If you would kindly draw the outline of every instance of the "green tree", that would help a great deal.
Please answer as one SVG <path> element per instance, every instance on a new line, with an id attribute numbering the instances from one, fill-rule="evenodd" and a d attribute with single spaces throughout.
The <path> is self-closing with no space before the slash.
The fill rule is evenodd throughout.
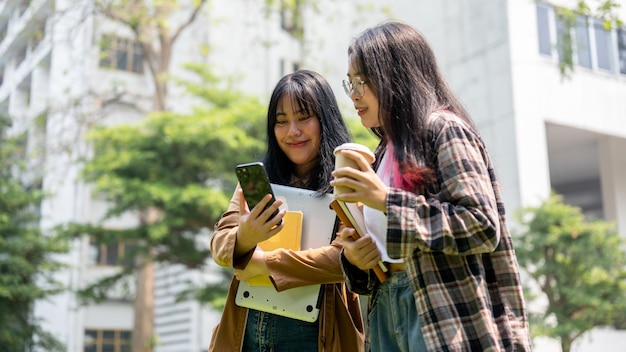
<path id="1" fill-rule="evenodd" d="M 54 273 L 64 267 L 54 259 L 53 255 L 68 252 L 67 242 L 56 237 L 45 234 L 40 230 L 37 212 L 44 195 L 38 186 L 38 182 L 32 182 L 30 187 L 25 185 L 19 178 L 23 170 L 24 141 L 22 136 L 9 137 L 6 133 L 10 119 L 0 116 L 0 351 L 32 351 L 42 348 L 47 351 L 65 351 L 64 346 L 51 334 L 43 330 L 32 315 L 34 301 L 43 299 L 60 292 L 64 289 L 61 283 L 54 279 Z"/>
<path id="2" fill-rule="evenodd" d="M 181 114 L 168 111 L 153 112 L 136 124 L 94 128 L 87 137 L 93 148 L 93 156 L 84 162 L 83 179 L 94 185 L 94 194 L 109 203 L 108 211 L 100 223 L 90 224 L 67 224 L 60 230 L 70 236 L 90 235 L 95 245 L 125 243 L 129 249 L 120 260 L 121 272 L 93 283 L 78 293 L 85 302 L 107 298 L 107 292 L 123 278 L 136 274 L 143 266 L 158 262 L 184 265 L 191 269 L 202 269 L 210 255 L 209 250 L 199 238 L 206 235 L 227 207 L 236 183 L 234 168 L 236 164 L 260 159 L 264 151 L 266 107 L 256 98 L 237 93 L 214 76 L 207 66 L 189 64 L 187 68 L 199 78 L 199 83 L 179 81 L 199 103 L 190 114 Z M 141 221 L 137 227 L 122 229 L 107 228 L 106 221 L 128 213 L 139 213 Z M 197 289 L 194 293 L 203 300 L 215 300 L 222 296 L 227 288 L 211 286 Z"/>
<path id="3" fill-rule="evenodd" d="M 170 81 L 170 65 L 174 47 L 182 32 L 196 21 L 208 0 L 180 1 L 141 1 L 119 0 L 95 0 L 93 3 L 96 13 L 130 30 L 135 41 L 141 46 L 144 62 L 148 68 L 155 89 L 154 96 L 154 111 L 168 111 L 168 85 Z M 154 309 L 152 295 L 152 290 L 154 270 L 151 262 L 138 263 L 139 267 L 136 272 L 137 292 L 135 299 L 135 323 L 133 337 L 133 350 L 143 350 L 146 344 L 152 337 L 153 324 L 152 317 Z M 315 7 L 317 0 L 261 0 L 266 14 L 282 10 L 284 15 L 292 18 L 293 26 L 290 30 L 295 37 L 302 38 L 302 7 L 308 4 Z M 156 207 L 149 208 L 136 208 L 142 223 L 151 218 L 155 211 L 163 210 Z M 141 260 L 150 260 L 149 257 L 143 256 Z M 161 249 L 151 249 L 162 254 Z M 211 204 L 220 204 L 217 200 Z"/>
<path id="4" fill-rule="evenodd" d="M 88 135 L 94 150 L 93 156 L 85 165 L 83 173 L 85 180 L 94 184 L 96 193 L 111 203 L 104 221 L 126 213 L 150 209 L 154 217 L 135 229 L 101 232 L 109 234 L 101 236 L 92 228 L 87 232 L 99 240 L 132 242 L 134 250 L 129 253 L 160 261 L 185 265 L 190 268 L 200 268 L 209 254 L 208 249 L 199 247 L 194 235 L 212 227 L 228 204 L 235 185 L 234 164 L 260 158 L 263 151 L 265 108 L 256 98 L 244 96 L 231 90 L 216 88 L 215 78 L 201 65 L 189 65 L 190 69 L 204 78 L 201 85 L 186 83 L 188 91 L 205 103 L 188 115 L 165 111 L 151 113 L 137 125 L 123 125 L 96 128 Z"/>
<path id="5" fill-rule="evenodd" d="M 142 68 L 148 68 L 144 77 L 152 82 L 152 89 L 147 89 L 147 96 L 127 98 L 127 93 L 118 82 L 113 83 L 109 90 L 98 89 L 97 93 L 90 91 L 83 92 L 82 96 L 69 100 L 77 102 L 77 109 L 68 115 L 75 119 L 76 131 L 81 133 L 97 123 L 119 104 L 129 104 L 140 112 L 168 110 L 169 80 L 173 50 L 183 33 L 198 19 L 208 0 L 181 1 L 177 0 L 158 0 L 154 1 L 134 0 L 95 0 L 88 2 L 73 2 L 57 3 L 55 14 L 70 27 L 68 34 L 73 37 L 75 30 L 82 30 L 84 23 L 92 23 L 96 26 L 95 35 L 101 35 L 100 42 L 102 55 L 121 55 L 110 50 L 112 42 L 108 34 L 124 33 L 141 48 Z M 153 340 L 153 326 L 154 304 L 153 288 L 154 268 L 153 263 L 138 263 L 136 274 L 136 294 L 134 298 L 134 323 L 132 339 L 132 350 L 137 351 L 151 350 L 149 346 Z M 139 209 L 136 214 L 142 223 L 151 217 L 150 209 Z M 56 143 L 72 146 L 83 136 L 78 136 Z M 147 107 L 135 102 L 148 101 L 152 99 L 153 107 Z M 84 108 L 94 102 L 100 107 L 94 111 Z M 52 110 L 65 110 L 62 106 L 56 107 Z M 74 149 L 67 146 L 68 151 Z M 134 50 L 133 54 L 140 54 Z"/>
<path id="6" fill-rule="evenodd" d="M 353 117 L 345 117 L 348 115 L 344 114 L 344 119 L 350 131 L 352 138 L 354 142 L 362 144 L 368 147 L 373 151 L 379 143 L 379 139 L 368 129 L 363 126 L 359 118 Z"/>
<path id="7" fill-rule="evenodd" d="M 516 247 L 518 260 L 531 277 L 533 285 L 527 289 L 538 288 L 547 301 L 546 311 L 530 314 L 532 336 L 546 336 L 559 339 L 563 352 L 569 352 L 573 342 L 584 333 L 596 327 L 623 325 L 626 314 L 626 261 L 625 242 L 617 233 L 613 224 L 599 220 L 587 221 L 579 208 L 564 204 L 560 195 L 553 193 L 540 206 L 523 209 L 520 213 L 520 222 L 525 230 L 516 238 L 519 242 Z M 542 299 L 533 291 L 527 295 L 531 302 Z"/>

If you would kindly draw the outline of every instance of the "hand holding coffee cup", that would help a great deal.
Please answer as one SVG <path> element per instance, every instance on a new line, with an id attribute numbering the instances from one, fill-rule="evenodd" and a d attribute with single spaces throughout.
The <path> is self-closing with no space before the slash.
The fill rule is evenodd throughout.
<path id="1" fill-rule="evenodd" d="M 375 157 L 368 147 L 357 143 L 344 143 L 334 149 L 335 161 L 335 170 L 344 167 L 351 167 L 356 169 L 360 169 L 359 168 L 355 160 L 344 156 L 341 152 L 343 150 L 350 150 L 358 152 L 366 159 L 369 164 L 373 164 Z M 348 193 L 354 191 L 350 188 L 341 186 L 342 187 L 336 186 L 334 188 L 334 193 L 335 195 L 344 193 Z"/>

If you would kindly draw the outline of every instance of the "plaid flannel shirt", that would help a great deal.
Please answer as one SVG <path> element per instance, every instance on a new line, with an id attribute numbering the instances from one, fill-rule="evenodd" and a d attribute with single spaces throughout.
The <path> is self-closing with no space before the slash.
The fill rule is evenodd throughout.
<path id="1" fill-rule="evenodd" d="M 414 193 L 391 187 L 387 200 L 388 227 L 387 238 L 387 250 L 391 258 L 405 258 L 405 266 L 411 281 L 425 341 L 429 351 L 531 351 L 531 345 L 527 315 L 523 297 L 518 264 L 506 224 L 504 208 L 493 164 L 479 135 L 463 121 L 449 111 L 437 111 L 429 119 L 429 135 L 432 146 L 437 183 L 434 189 L 422 189 Z M 372 274 L 363 276 L 342 257 L 344 273 L 349 286 L 363 294 L 374 287 Z"/>

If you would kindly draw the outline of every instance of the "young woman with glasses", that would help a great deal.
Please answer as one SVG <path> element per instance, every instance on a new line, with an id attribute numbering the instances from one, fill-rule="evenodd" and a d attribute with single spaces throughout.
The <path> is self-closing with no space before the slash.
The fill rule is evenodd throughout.
<path id="1" fill-rule="evenodd" d="M 335 196 L 344 201 L 362 203 L 368 235 L 353 240 L 354 229 L 346 228 L 339 232 L 344 242 L 342 264 L 348 285 L 355 292 L 371 295 L 369 307 L 369 334 L 372 351 L 527 351 L 531 349 L 529 330 L 518 265 L 506 223 L 500 188 L 491 158 L 468 114 L 449 88 L 438 68 L 434 54 L 422 34 L 404 23 L 390 22 L 366 30 L 352 42 L 348 50 L 349 61 L 348 78 L 343 84 L 363 124 L 380 138 L 375 166 L 371 167 L 359 153 L 343 151 L 344 156 L 354 159 L 361 169 L 341 168 L 334 172 L 333 186 L 348 187 L 355 191 Z M 381 258 L 388 262 L 390 277 L 382 284 L 371 271 Z"/>

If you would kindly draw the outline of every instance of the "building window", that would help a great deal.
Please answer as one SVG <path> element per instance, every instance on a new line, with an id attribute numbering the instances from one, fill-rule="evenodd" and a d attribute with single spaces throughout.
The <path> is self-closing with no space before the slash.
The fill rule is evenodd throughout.
<path id="1" fill-rule="evenodd" d="M 32 75 L 33 74 L 29 74 L 23 81 L 18 84 L 16 94 L 16 98 L 23 107 L 27 108 L 30 106 L 31 100 Z"/>
<path id="2" fill-rule="evenodd" d="M 284 59 L 280 59 L 279 64 L 279 73 L 281 77 L 288 73 L 291 73 L 299 70 L 301 66 L 299 62 L 290 62 Z"/>
<path id="3" fill-rule="evenodd" d="M 101 46 L 100 67 L 110 68 L 120 70 L 138 73 L 143 73 L 143 54 L 139 43 L 128 39 L 110 36 L 105 36 L 101 42 Z"/>
<path id="4" fill-rule="evenodd" d="M 19 16 L 22 16 L 26 10 L 27 10 L 30 5 L 30 0 L 23 0 L 19 2 L 16 8 Z"/>
<path id="5" fill-rule="evenodd" d="M 623 27 L 617 30 L 618 53 L 620 73 L 625 74 L 626 74 L 626 31 Z"/>
<path id="6" fill-rule="evenodd" d="M 579 65 L 588 68 L 592 68 L 589 34 L 588 18 L 581 16 L 577 18 L 575 31 L 576 33 L 576 38 L 577 62 Z"/>
<path id="7" fill-rule="evenodd" d="M 92 330 L 85 330 L 84 343 L 84 352 L 131 352 L 131 332 L 128 330 L 100 330 L 96 329 Z"/>
<path id="8" fill-rule="evenodd" d="M 32 33 L 32 49 L 34 50 L 41 42 L 45 36 L 46 25 L 46 21 L 44 19 L 44 21 L 40 23 Z"/>
<path id="9" fill-rule="evenodd" d="M 302 2 L 300 0 L 292 1 L 288 1 L 282 0 L 280 13 L 281 19 L 281 28 L 297 38 L 301 38 L 303 35 L 302 6 Z"/>
<path id="10" fill-rule="evenodd" d="M 117 266 L 122 265 L 130 266 L 132 258 L 128 258 L 124 257 L 131 251 L 131 246 L 125 243 L 109 244 L 96 244 L 92 239 L 90 242 L 89 263 L 94 265 L 109 266 Z"/>
<path id="11" fill-rule="evenodd" d="M 561 19 L 556 9 L 545 3 L 536 4 L 539 53 L 546 56 L 554 57 L 553 48 L 554 39 L 556 39 L 556 57 L 561 61 L 571 57 L 573 64 L 595 70 L 601 70 L 606 72 L 626 74 L 626 27 L 606 29 L 602 20 L 579 15 L 570 27 L 563 22 L 570 20 L 566 17 Z M 552 42 L 549 38 L 554 38 Z"/>
<path id="12" fill-rule="evenodd" d="M 603 24 L 599 21 L 595 21 L 594 26 L 596 48 L 597 62 L 598 68 L 604 69 L 612 72 L 613 64 L 613 55 L 611 39 L 611 33 L 605 29 Z"/>
<path id="13" fill-rule="evenodd" d="M 5 39 L 6 36 L 8 31 L 8 22 L 5 22 L 5 20 L 1 18 L 0 19 L 0 42 Z"/>
<path id="14" fill-rule="evenodd" d="M 566 50 L 571 50 L 571 37 L 563 20 L 557 17 L 555 21 L 556 27 L 557 45 L 556 45 L 559 61 L 563 62 L 566 57 Z"/>
<path id="15" fill-rule="evenodd" d="M 539 52 L 546 55 L 551 55 L 551 48 L 550 31 L 549 22 L 548 7 L 542 4 L 538 4 L 537 7 L 538 36 Z"/>
<path id="16" fill-rule="evenodd" d="M 27 53 L 27 47 L 26 45 L 22 45 L 17 51 L 15 55 L 15 61 L 18 66 L 23 62 L 25 61 Z"/>

